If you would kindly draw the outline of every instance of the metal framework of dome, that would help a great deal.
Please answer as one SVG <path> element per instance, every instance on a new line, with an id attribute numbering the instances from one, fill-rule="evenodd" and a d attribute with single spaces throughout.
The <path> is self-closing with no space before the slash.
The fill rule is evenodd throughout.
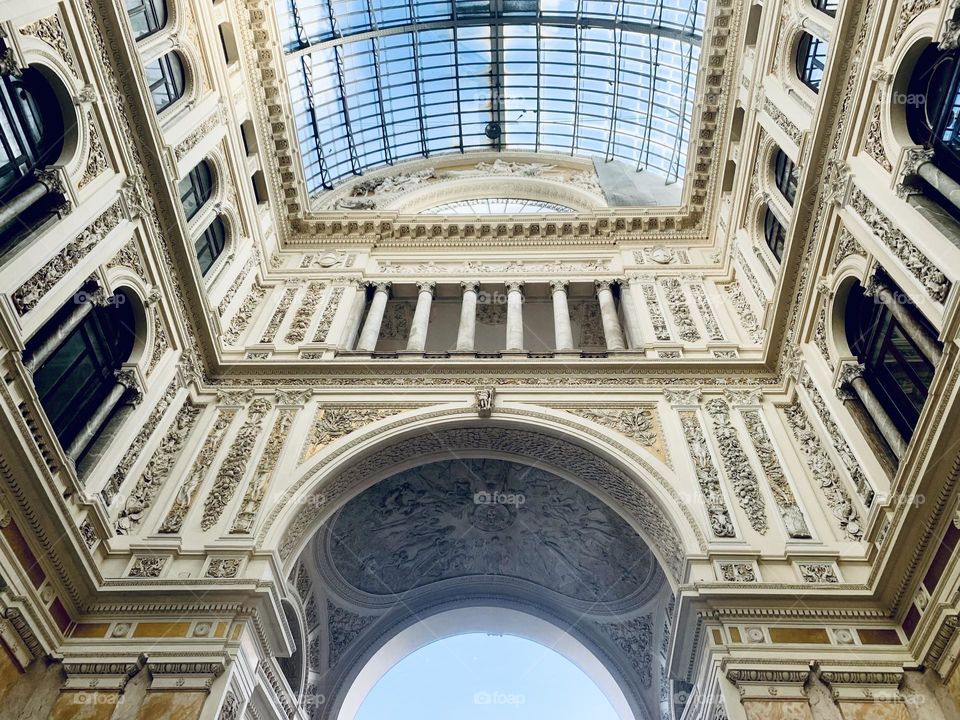
<path id="1" fill-rule="evenodd" d="M 484 0 L 279 0 L 278 11 L 307 190 L 312 195 L 373 168 L 443 153 L 512 150 L 561 153 L 624 162 L 633 169 L 654 172 L 669 182 L 683 180 L 695 95 L 706 2 L 700 0 Z"/>

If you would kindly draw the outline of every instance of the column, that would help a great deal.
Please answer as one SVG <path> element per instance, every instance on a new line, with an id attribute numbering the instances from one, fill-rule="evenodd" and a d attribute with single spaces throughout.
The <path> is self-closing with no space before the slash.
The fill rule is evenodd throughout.
<path id="1" fill-rule="evenodd" d="M 476 317 L 477 303 L 480 282 L 474 280 L 461 282 L 461 287 L 463 291 L 461 313 L 456 348 L 457 352 L 475 352 Z"/>
<path id="2" fill-rule="evenodd" d="M 623 308 L 627 332 L 627 338 L 631 349 L 642 349 L 643 343 L 643 332 L 638 303 L 640 299 L 634 291 L 637 278 L 628 278 L 625 284 L 621 285 L 621 304 Z"/>
<path id="3" fill-rule="evenodd" d="M 366 294 L 365 290 L 366 286 L 361 282 L 357 282 L 350 310 L 344 331 L 341 349 L 345 351 L 351 351 L 355 346 L 366 306 Z"/>
<path id="4" fill-rule="evenodd" d="M 555 331 L 555 348 L 558 352 L 573 351 L 574 347 L 567 295 L 568 281 L 556 280 L 551 282 Z"/>
<path id="5" fill-rule="evenodd" d="M 84 425 L 67 450 L 67 455 L 75 461 L 107 421 L 128 390 L 132 390 L 135 394 L 134 405 L 142 399 L 142 394 L 134 371 L 127 369 L 121 369 L 115 372 L 117 382 L 108 395 Z"/>
<path id="6" fill-rule="evenodd" d="M 436 286 L 435 282 L 429 281 L 417 282 L 419 292 L 418 299 L 407 346 L 407 351 L 420 353 L 424 352 L 430 318 L 432 303 Z"/>
<path id="7" fill-rule="evenodd" d="M 848 386 L 860 400 L 878 429 L 899 460 L 905 453 L 908 444 L 879 400 L 870 388 L 864 376 L 865 369 L 863 365 L 856 362 L 849 361 L 842 364 L 840 369 L 837 393 L 841 400 L 852 399 L 846 389 Z"/>
<path id="8" fill-rule="evenodd" d="M 611 288 L 612 281 L 595 281 L 597 296 L 600 306 L 603 328 L 608 351 L 620 351 L 626 348 L 616 306 Z"/>
<path id="9" fill-rule="evenodd" d="M 105 300 L 102 291 L 98 290 L 91 293 L 79 292 L 74 296 L 75 308 L 57 327 L 25 362 L 26 369 L 33 373 L 47 360 L 69 335 L 97 305 L 105 305 Z"/>
<path id="10" fill-rule="evenodd" d="M 522 313 L 523 299 L 523 281 L 512 281 L 505 284 L 508 292 L 507 304 L 506 352 L 522 352 L 524 344 L 524 331 Z"/>
<path id="11" fill-rule="evenodd" d="M 919 348 L 932 365 L 938 365 L 942 357 L 942 351 L 934 340 L 905 304 L 898 301 L 892 288 L 879 275 L 873 274 L 864 288 L 865 295 L 878 299 L 888 309 L 910 338 Z"/>
<path id="12" fill-rule="evenodd" d="M 382 322 L 391 287 L 391 282 L 380 282 L 375 284 L 375 292 L 368 311 L 366 319 L 357 344 L 357 351 L 374 353 L 378 341 Z"/>

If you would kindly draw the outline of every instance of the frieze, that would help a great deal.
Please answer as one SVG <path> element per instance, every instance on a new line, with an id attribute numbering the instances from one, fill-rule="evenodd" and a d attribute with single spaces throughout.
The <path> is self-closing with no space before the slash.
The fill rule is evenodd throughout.
<path id="1" fill-rule="evenodd" d="M 68 46 L 68 41 L 58 12 L 23 26 L 18 30 L 22 35 L 35 37 L 51 46 L 57 53 L 69 69 L 74 78 L 80 80 L 80 75 L 72 52 Z"/>
<path id="2" fill-rule="evenodd" d="M 128 573 L 128 577 L 145 578 L 159 578 L 168 558 L 164 556 L 140 556 L 135 558 Z"/>
<path id="3" fill-rule="evenodd" d="M 736 533 L 721 487 L 720 477 L 702 429 L 698 413 L 694 411 L 681 411 L 679 415 L 699 486 L 703 495 L 713 535 L 720 538 L 735 537 Z"/>
<path id="4" fill-rule="evenodd" d="M 800 130 L 786 114 L 769 98 L 765 98 L 763 107 L 764 111 L 790 139 L 795 145 L 800 146 L 802 139 L 802 134 Z"/>
<path id="5" fill-rule="evenodd" d="M 183 450 L 186 443 L 202 412 L 202 408 L 195 405 L 188 399 L 178 411 L 170 427 L 134 486 L 126 498 L 115 525 L 117 535 L 127 535 L 143 520 L 167 479 L 171 477 L 172 471 Z M 117 482 L 119 476 L 111 476 L 110 488 L 114 493 L 120 486 Z"/>
<path id="6" fill-rule="evenodd" d="M 241 560 L 234 558 L 212 558 L 209 563 L 206 571 L 205 576 L 209 578 L 228 579 L 237 577 L 241 564 Z"/>
<path id="7" fill-rule="evenodd" d="M 797 563 L 797 567 L 803 581 L 807 583 L 820 584 L 835 584 L 840 582 L 832 563 Z"/>
<path id="8" fill-rule="evenodd" d="M 730 408 L 724 400 L 716 398 L 706 402 L 705 409 L 712 421 L 714 433 L 728 480 L 733 488 L 735 496 L 754 530 L 764 535 L 768 529 L 768 524 L 765 505 L 756 476 L 740 443 L 740 439 L 731 419 Z"/>
<path id="9" fill-rule="evenodd" d="M 246 261 L 243 266 L 237 274 L 218 305 L 218 313 L 222 317 L 239 290 L 247 279 L 249 274 L 259 262 L 259 252 L 255 251 Z"/>
<path id="10" fill-rule="evenodd" d="M 720 575 L 720 579 L 725 582 L 742 583 L 754 583 L 758 581 L 755 566 L 751 563 L 729 562 L 723 562 L 718 564 Z"/>
<path id="11" fill-rule="evenodd" d="M 701 336 L 694 319 L 681 284 L 676 278 L 664 278 L 661 282 L 667 302 L 680 338 L 686 342 L 695 343 L 701 341 Z"/>
<path id="12" fill-rule="evenodd" d="M 858 513 L 842 484 L 841 478 L 821 442 L 805 411 L 797 399 L 784 411 L 784 415 L 806 460 L 816 487 L 825 500 L 825 505 L 838 522 L 840 528 L 849 539 L 859 540 L 862 536 L 863 531 Z"/>
<path id="13" fill-rule="evenodd" d="M 224 126 L 226 122 L 226 115 L 221 104 L 216 111 L 209 116 L 185 137 L 176 147 L 174 153 L 178 162 L 184 158 L 190 151 L 194 149 L 205 136 L 212 132 L 215 128 Z"/>
<path id="14" fill-rule="evenodd" d="M 74 269 L 103 238 L 119 225 L 123 217 L 121 204 L 118 199 L 73 240 L 67 243 L 65 247 L 13 293 L 12 300 L 19 316 L 23 316 L 37 305 L 46 293 L 50 290 L 69 272 Z"/>
<path id="15" fill-rule="evenodd" d="M 269 400 L 261 398 L 251 402 L 245 419 L 221 465 L 213 484 L 206 498 L 200 524 L 203 531 L 210 531 L 218 522 L 243 479 L 248 462 L 252 455 L 263 426 L 264 421 L 272 406 Z"/>

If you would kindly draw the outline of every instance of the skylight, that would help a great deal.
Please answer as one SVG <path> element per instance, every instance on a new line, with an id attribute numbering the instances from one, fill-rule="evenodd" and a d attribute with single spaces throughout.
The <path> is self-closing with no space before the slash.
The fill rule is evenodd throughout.
<path id="1" fill-rule="evenodd" d="M 278 12 L 287 58 L 287 69 L 308 192 L 312 195 L 373 168 L 442 153 L 500 150 L 542 151 L 622 161 L 633 169 L 652 171 L 671 183 L 684 177 L 706 0 L 538 0 L 305 0 L 278 0 Z"/>
<path id="2" fill-rule="evenodd" d="M 532 215 L 566 213 L 575 212 L 572 208 L 554 203 L 535 200 L 512 198 L 480 198 L 478 199 L 462 200 L 441 204 L 423 211 L 425 214 L 438 215 Z"/>

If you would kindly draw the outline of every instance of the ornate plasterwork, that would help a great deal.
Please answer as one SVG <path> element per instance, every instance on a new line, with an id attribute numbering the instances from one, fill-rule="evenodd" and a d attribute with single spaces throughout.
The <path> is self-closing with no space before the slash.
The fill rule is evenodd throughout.
<path id="1" fill-rule="evenodd" d="M 736 533 L 721 487 L 720 477 L 704 434 L 697 411 L 681 411 L 679 415 L 700 489 L 703 495 L 713 535 L 720 538 L 735 537 Z"/>
<path id="2" fill-rule="evenodd" d="M 734 491 L 735 496 L 754 530 L 761 534 L 765 534 L 768 528 L 765 504 L 757 479 L 748 459 L 742 448 L 738 434 L 732 423 L 730 409 L 725 400 L 715 398 L 705 402 L 705 408 L 712 421 L 713 430 L 728 479 Z"/>
<path id="3" fill-rule="evenodd" d="M 833 563 L 827 563 L 808 562 L 804 563 L 797 563 L 797 568 L 802 578 L 805 583 L 824 584 L 834 584 L 839 583 L 839 579 L 836 573 Z"/>
<path id="4" fill-rule="evenodd" d="M 662 309 L 655 285 L 652 281 L 648 282 L 642 279 L 641 286 L 643 295 L 650 319 L 654 329 L 656 339 L 659 341 L 668 341 L 672 340 L 672 336 L 664 315 Z"/>
<path id="5" fill-rule="evenodd" d="M 218 409 L 213 426 L 209 431 L 202 447 L 191 468 L 179 488 L 169 511 L 159 529 L 159 533 L 172 534 L 180 532 L 187 513 L 192 505 L 198 490 L 213 462 L 228 430 L 238 411 L 234 409 Z"/>
<path id="6" fill-rule="evenodd" d="M 241 335 L 248 327 L 256 310 L 266 296 L 267 288 L 255 280 L 254 283 L 237 312 L 232 319 L 228 329 L 223 334 L 223 345 L 232 346 L 238 344 Z"/>
<path id="7" fill-rule="evenodd" d="M 344 293 L 344 287 L 335 287 L 332 292 L 320 316 L 314 335 L 313 341 L 319 343 L 323 343 L 328 341 L 328 336 L 336 313 L 339 307 L 340 302 Z"/>
<path id="8" fill-rule="evenodd" d="M 680 338 L 686 342 L 695 343 L 701 341 L 701 335 L 694 319 L 682 286 L 679 280 L 675 278 L 663 278 L 661 282 L 668 305 Z"/>
<path id="9" fill-rule="evenodd" d="M 174 153 L 177 161 L 181 160 L 192 150 L 196 147 L 203 138 L 212 132 L 215 128 L 222 127 L 227 123 L 227 118 L 226 113 L 222 105 L 218 105 L 216 110 L 202 122 L 198 125 L 175 147 Z"/>
<path id="10" fill-rule="evenodd" d="M 818 488 L 825 502 L 825 506 L 837 520 L 840 528 L 849 539 L 860 540 L 863 530 L 858 513 L 852 502 L 832 461 L 823 446 L 803 407 L 796 399 L 784 412 L 784 416 L 795 437 L 806 460 L 814 483 L 814 487 Z"/>
<path id="11" fill-rule="evenodd" d="M 361 615 L 333 604 L 328 599 L 327 606 L 328 646 L 328 667 L 334 667 L 347 649 L 376 618 L 375 616 Z M 311 666 L 319 669 L 319 662 Z"/>
<path id="12" fill-rule="evenodd" d="M 695 282 L 688 285 L 710 340 L 721 341 L 725 339 L 724 334 L 717 320 L 703 284 L 698 282 Z"/>
<path id="13" fill-rule="evenodd" d="M 111 231 L 118 226 L 123 218 L 122 206 L 119 199 L 97 217 L 94 221 L 73 240 L 65 245 L 54 258 L 49 261 L 28 280 L 19 287 L 11 296 L 18 315 L 23 316 L 37 305 L 46 293 L 50 290 L 69 272 L 74 269 L 99 242 Z"/>
<path id="14" fill-rule="evenodd" d="M 111 503 L 133 465 L 141 455 L 144 447 L 165 413 L 172 403 L 179 388 L 179 380 L 175 378 L 168 386 L 155 405 L 146 421 L 140 429 L 101 491 L 107 504 Z"/>
<path id="15" fill-rule="evenodd" d="M 221 465 L 216 478 L 205 500 L 200 524 L 203 531 L 207 531 L 216 526 L 244 477 L 247 465 L 252 455 L 263 426 L 264 421 L 272 406 L 269 400 L 260 398 L 253 401 L 248 409 L 246 417 L 227 454 Z"/>
<path id="16" fill-rule="evenodd" d="M 89 135 L 89 149 L 84 170 L 77 184 L 78 189 L 82 189 L 105 171 L 108 164 L 106 154 L 95 117 L 92 112 L 88 112 L 86 125 Z"/>
<path id="17" fill-rule="evenodd" d="M 164 556 L 140 556 L 135 558 L 128 572 L 128 577 L 147 578 L 159 578 L 168 558 Z"/>
<path id="18" fill-rule="evenodd" d="M 853 192 L 850 202 L 852 208 L 863 220 L 875 235 L 895 256 L 904 266 L 907 271 L 923 286 L 930 297 L 940 303 L 946 302 L 952 283 L 933 261 L 929 259 L 899 228 L 896 224 L 873 203 L 862 190 L 856 188 Z"/>
<path id="19" fill-rule="evenodd" d="M 23 26 L 18 30 L 22 35 L 36 37 L 51 46 L 69 69 L 74 78 L 79 80 L 80 76 L 74 56 L 68 45 L 62 22 L 58 12 Z"/>
<path id="20" fill-rule="evenodd" d="M 761 466 L 784 523 L 788 535 L 793 538 L 808 538 L 812 536 L 784 472 L 775 449 L 766 429 L 759 409 L 741 409 L 740 413 L 752 442 Z"/>
<path id="21" fill-rule="evenodd" d="M 872 158 L 884 169 L 888 172 L 892 172 L 893 169 L 884 149 L 882 133 L 881 110 L 883 103 L 883 93 L 878 91 L 867 132 L 864 141 L 864 149 L 868 155 Z"/>
<path id="22" fill-rule="evenodd" d="M 284 320 L 300 288 L 296 286 L 284 288 L 284 292 L 267 325 L 261 336 L 260 342 L 264 344 L 268 344 L 272 343 Z"/>
<path id="23" fill-rule="evenodd" d="M 828 337 L 827 322 L 828 318 L 827 311 L 827 304 L 825 300 L 820 301 L 821 306 L 817 314 L 817 321 L 814 328 L 814 342 L 832 372 L 836 368 Z"/>
<path id="24" fill-rule="evenodd" d="M 385 274 L 401 274 L 434 277 L 446 275 L 458 277 L 472 277 L 480 275 L 519 275 L 527 278 L 533 275 L 587 275 L 610 272 L 611 260 L 593 257 L 580 260 L 574 260 L 557 258 L 552 260 L 534 258 L 519 260 L 466 260 L 461 263 L 407 262 L 390 260 L 379 263 L 379 272 Z"/>
<path id="25" fill-rule="evenodd" d="M 284 341 L 290 344 L 300 344 L 304 339 L 314 314 L 319 306 L 327 286 L 325 282 L 315 281 L 308 284 L 305 293 L 291 322 Z"/>
<path id="26" fill-rule="evenodd" d="M 831 264 L 831 272 L 834 272 L 845 259 L 855 255 L 865 257 L 865 252 L 858 241 L 846 227 L 842 227 L 839 233 L 834 254 L 833 260 Z"/>
<path id="27" fill-rule="evenodd" d="M 610 428 L 630 438 L 657 456 L 665 463 L 670 464 L 662 432 L 662 427 L 655 405 L 631 408 L 615 409 L 590 409 L 579 407 L 561 407 L 561 409 Z"/>
<path id="28" fill-rule="evenodd" d="M 322 532 L 322 556 L 328 559 L 339 577 L 353 589 L 373 597 L 389 597 L 438 583 L 474 578 L 488 581 L 521 580 L 567 598 L 587 603 L 596 612 L 627 602 L 632 607 L 641 607 L 661 589 L 664 580 L 658 562 L 641 538 L 616 511 L 581 487 L 540 468 L 504 460 L 459 458 L 429 463 L 393 474 L 351 500 L 332 518 Z"/>
<path id="29" fill-rule="evenodd" d="M 801 378 L 801 383 L 806 390 L 817 413 L 826 429 L 832 445 L 839 456 L 850 477 L 857 492 L 867 509 L 871 506 L 875 496 L 875 492 L 870 482 L 861 468 L 860 464 L 836 422 L 830 410 L 811 377 L 806 371 Z"/>
<path id="30" fill-rule="evenodd" d="M 117 519 L 115 530 L 118 535 L 128 534 L 142 521 L 151 507 L 163 484 L 171 475 L 173 469 L 202 411 L 200 407 L 193 404 L 188 399 L 179 410 L 162 440 L 127 497 Z M 112 489 L 117 478 L 115 474 L 107 484 Z"/>
<path id="31" fill-rule="evenodd" d="M 755 567 L 753 563 L 731 562 L 723 562 L 718 564 L 720 575 L 720 579 L 726 582 L 743 583 L 753 583 L 758 581 Z"/>
<path id="32" fill-rule="evenodd" d="M 769 98 L 765 98 L 763 107 L 764 111 L 790 139 L 795 145 L 800 146 L 802 139 L 802 134 L 800 130 L 786 114 Z"/>
<path id="33" fill-rule="evenodd" d="M 939 5 L 941 0 L 903 0 L 891 38 L 891 47 L 897 43 L 912 20 L 928 9 Z"/>
<path id="34" fill-rule="evenodd" d="M 598 627 L 602 633 L 615 642 L 627 657 L 641 684 L 645 689 L 653 686 L 653 619 L 651 615 L 641 615 L 622 622 L 616 623 L 598 623 Z"/>
<path id="35" fill-rule="evenodd" d="M 248 275 L 259 262 L 259 251 L 254 251 L 246 261 L 234 278 L 231 284 L 225 293 L 217 307 L 218 313 L 222 317 L 227 310 L 230 304 L 243 284 L 248 279 Z"/>
<path id="36" fill-rule="evenodd" d="M 660 245 L 650 248 L 645 248 L 633 251 L 632 255 L 633 259 L 636 264 L 645 264 L 649 262 L 660 265 L 681 264 L 691 264 L 690 256 L 687 250 Z"/>
<path id="37" fill-rule="evenodd" d="M 241 565 L 241 560 L 234 558 L 212 558 L 209 562 L 206 570 L 205 577 L 216 578 L 234 578 L 238 575 Z"/>
<path id="38" fill-rule="evenodd" d="M 738 282 L 735 281 L 724 286 L 727 293 L 744 329 L 746 330 L 751 340 L 756 343 L 762 343 L 766 334 L 765 329 L 761 327 L 757 318 L 750 306 L 749 302 L 741 289 Z"/>
<path id="39" fill-rule="evenodd" d="M 262 455 L 239 508 L 230 531 L 233 534 L 243 534 L 252 532 L 255 521 L 275 470 L 294 419 L 298 411 L 294 409 L 281 409 L 278 413 Z"/>
<path id="40" fill-rule="evenodd" d="M 303 464 L 332 442 L 359 428 L 397 413 L 397 410 L 362 406 L 347 407 L 341 406 L 319 406 L 301 453 L 299 463 Z"/>

